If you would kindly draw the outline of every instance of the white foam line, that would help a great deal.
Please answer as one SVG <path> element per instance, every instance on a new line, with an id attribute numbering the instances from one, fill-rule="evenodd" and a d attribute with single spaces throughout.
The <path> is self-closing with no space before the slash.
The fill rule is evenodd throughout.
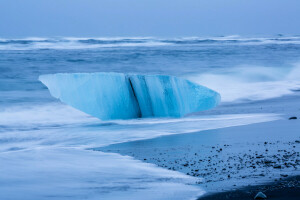
<path id="1" fill-rule="evenodd" d="M 277 44 L 300 44 L 300 36 L 270 37 L 244 37 L 233 35 L 234 36 L 214 37 L 193 37 L 171 38 L 144 37 L 87 37 L 83 38 L 75 37 L 63 37 L 43 38 L 35 37 L 23 38 L 12 39 L 0 38 L 0 41 L 4 42 L 15 41 L 29 41 L 33 43 L 27 44 L 0 44 L 0 50 L 26 50 L 49 49 L 55 49 L 60 50 L 67 49 L 90 49 L 105 48 L 128 47 L 150 47 L 154 46 L 175 45 L 181 45 L 175 43 L 177 42 L 184 41 L 189 42 L 187 41 L 195 42 L 195 43 L 191 45 L 203 45 L 196 42 L 210 40 L 215 41 L 228 41 L 227 45 L 254 45 Z M 108 41 L 115 42 L 117 41 L 121 43 L 117 44 L 112 43 L 110 44 L 84 44 L 79 41 L 83 41 L 88 40 Z M 206 45 L 219 45 L 221 44 L 210 43 L 212 44 L 204 43 Z M 142 39 L 143 43 L 135 43 L 135 41 L 141 41 Z M 127 41 L 123 44 L 122 41 Z M 236 40 L 240 43 L 235 43 Z M 289 40 L 291 41 L 284 41 Z"/>
<path id="2" fill-rule="evenodd" d="M 147 118 L 131 120 L 114 120 L 109 122 L 115 122 L 119 124 L 125 125 L 144 124 L 164 124 L 168 123 L 185 122 L 190 122 L 209 121 L 219 121 L 226 120 L 243 119 L 259 117 L 273 118 L 274 117 L 276 118 L 280 116 L 279 114 L 263 113 L 258 113 L 260 114 L 253 113 L 255 114 L 248 114 L 228 115 L 215 115 L 203 116 L 189 117 L 168 119 L 162 118 Z"/>

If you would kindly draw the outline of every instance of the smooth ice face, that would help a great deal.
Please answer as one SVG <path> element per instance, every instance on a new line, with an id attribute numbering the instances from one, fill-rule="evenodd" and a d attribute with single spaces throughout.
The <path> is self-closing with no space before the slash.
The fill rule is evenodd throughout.
<path id="1" fill-rule="evenodd" d="M 77 73 L 73 74 L 57 74 L 43 75 L 39 77 L 40 81 L 47 86 L 52 96 L 59 99 L 63 102 L 88 114 L 104 120 L 113 119 L 125 119 L 136 118 L 140 116 L 139 108 L 130 86 L 128 78 L 124 74 L 116 73 Z"/>
<path id="2" fill-rule="evenodd" d="M 72 106 L 84 112 L 103 120 L 114 119 L 126 119 L 142 117 L 180 117 L 193 112 L 197 112 L 213 108 L 220 102 L 220 95 L 215 91 L 183 79 L 171 76 L 157 75 L 126 75 L 119 73 L 77 73 L 75 74 L 62 74 L 42 75 L 38 79 L 47 86 L 50 91 L 51 95 Z"/>
<path id="3" fill-rule="evenodd" d="M 129 78 L 132 84 L 134 93 L 137 98 L 138 103 L 140 108 L 142 117 L 166 117 L 164 116 L 180 117 L 185 115 L 189 113 L 201 111 L 210 109 L 214 107 L 219 103 L 220 99 L 220 95 L 216 92 L 203 86 L 198 85 L 187 80 L 171 76 L 159 75 L 129 75 Z"/>

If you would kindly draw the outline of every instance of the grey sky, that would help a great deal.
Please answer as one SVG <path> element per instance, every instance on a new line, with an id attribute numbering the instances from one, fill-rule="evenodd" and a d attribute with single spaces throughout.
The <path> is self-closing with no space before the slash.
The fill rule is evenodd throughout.
<path id="1" fill-rule="evenodd" d="M 245 35 L 295 34 L 300 34 L 300 0 L 67 0 L 66 0 L 0 0 L 0 37 L 56 36 L 76 36 L 80 37 L 95 36 L 192 36 L 215 35 L 230 35 L 234 34 Z"/>

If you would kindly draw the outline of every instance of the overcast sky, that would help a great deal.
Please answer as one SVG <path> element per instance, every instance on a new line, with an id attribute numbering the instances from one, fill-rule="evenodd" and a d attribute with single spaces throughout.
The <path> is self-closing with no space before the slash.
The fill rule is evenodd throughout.
<path id="1" fill-rule="evenodd" d="M 197 36 L 246 35 L 300 34 L 300 0 L 0 0 L 0 37 L 59 36 L 70 36 L 83 37 L 94 36 L 98 37 L 105 36 Z"/>

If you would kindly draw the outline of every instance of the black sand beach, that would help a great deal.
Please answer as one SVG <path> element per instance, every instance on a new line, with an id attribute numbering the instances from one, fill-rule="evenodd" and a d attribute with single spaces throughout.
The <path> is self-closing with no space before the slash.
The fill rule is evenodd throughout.
<path id="1" fill-rule="evenodd" d="M 214 194 L 208 193 L 205 195 L 199 198 L 198 200 L 241 200 L 241 199 L 245 200 L 249 200 L 254 199 L 258 192 L 263 192 L 267 197 L 267 199 L 278 200 L 298 200 L 300 197 L 300 176 L 293 176 L 295 177 L 285 178 L 285 179 L 269 183 L 262 185 L 250 186 L 238 189 L 225 192 L 215 193 Z"/>
<path id="2" fill-rule="evenodd" d="M 300 136 L 299 132 L 300 128 L 300 120 L 295 120 L 282 119 L 275 121 L 213 130 L 203 131 L 195 133 L 165 136 L 153 139 L 130 142 L 112 145 L 95 150 L 120 153 L 122 155 L 128 155 L 145 162 L 153 163 L 161 167 L 182 172 L 190 176 L 199 177 L 197 184 L 210 194 L 217 193 L 217 196 L 208 196 L 204 198 L 217 199 L 223 197 L 222 192 L 227 195 L 248 195 L 248 191 L 253 191 L 250 196 L 261 188 L 260 185 L 272 182 L 280 184 L 282 179 L 294 176 L 299 175 L 300 161 Z M 295 193 L 293 188 L 282 187 L 280 190 L 285 192 L 292 191 Z M 263 186 L 270 187 L 275 184 Z M 296 188 L 299 184 L 297 181 Z M 235 189 L 243 188 L 239 190 Z"/>

